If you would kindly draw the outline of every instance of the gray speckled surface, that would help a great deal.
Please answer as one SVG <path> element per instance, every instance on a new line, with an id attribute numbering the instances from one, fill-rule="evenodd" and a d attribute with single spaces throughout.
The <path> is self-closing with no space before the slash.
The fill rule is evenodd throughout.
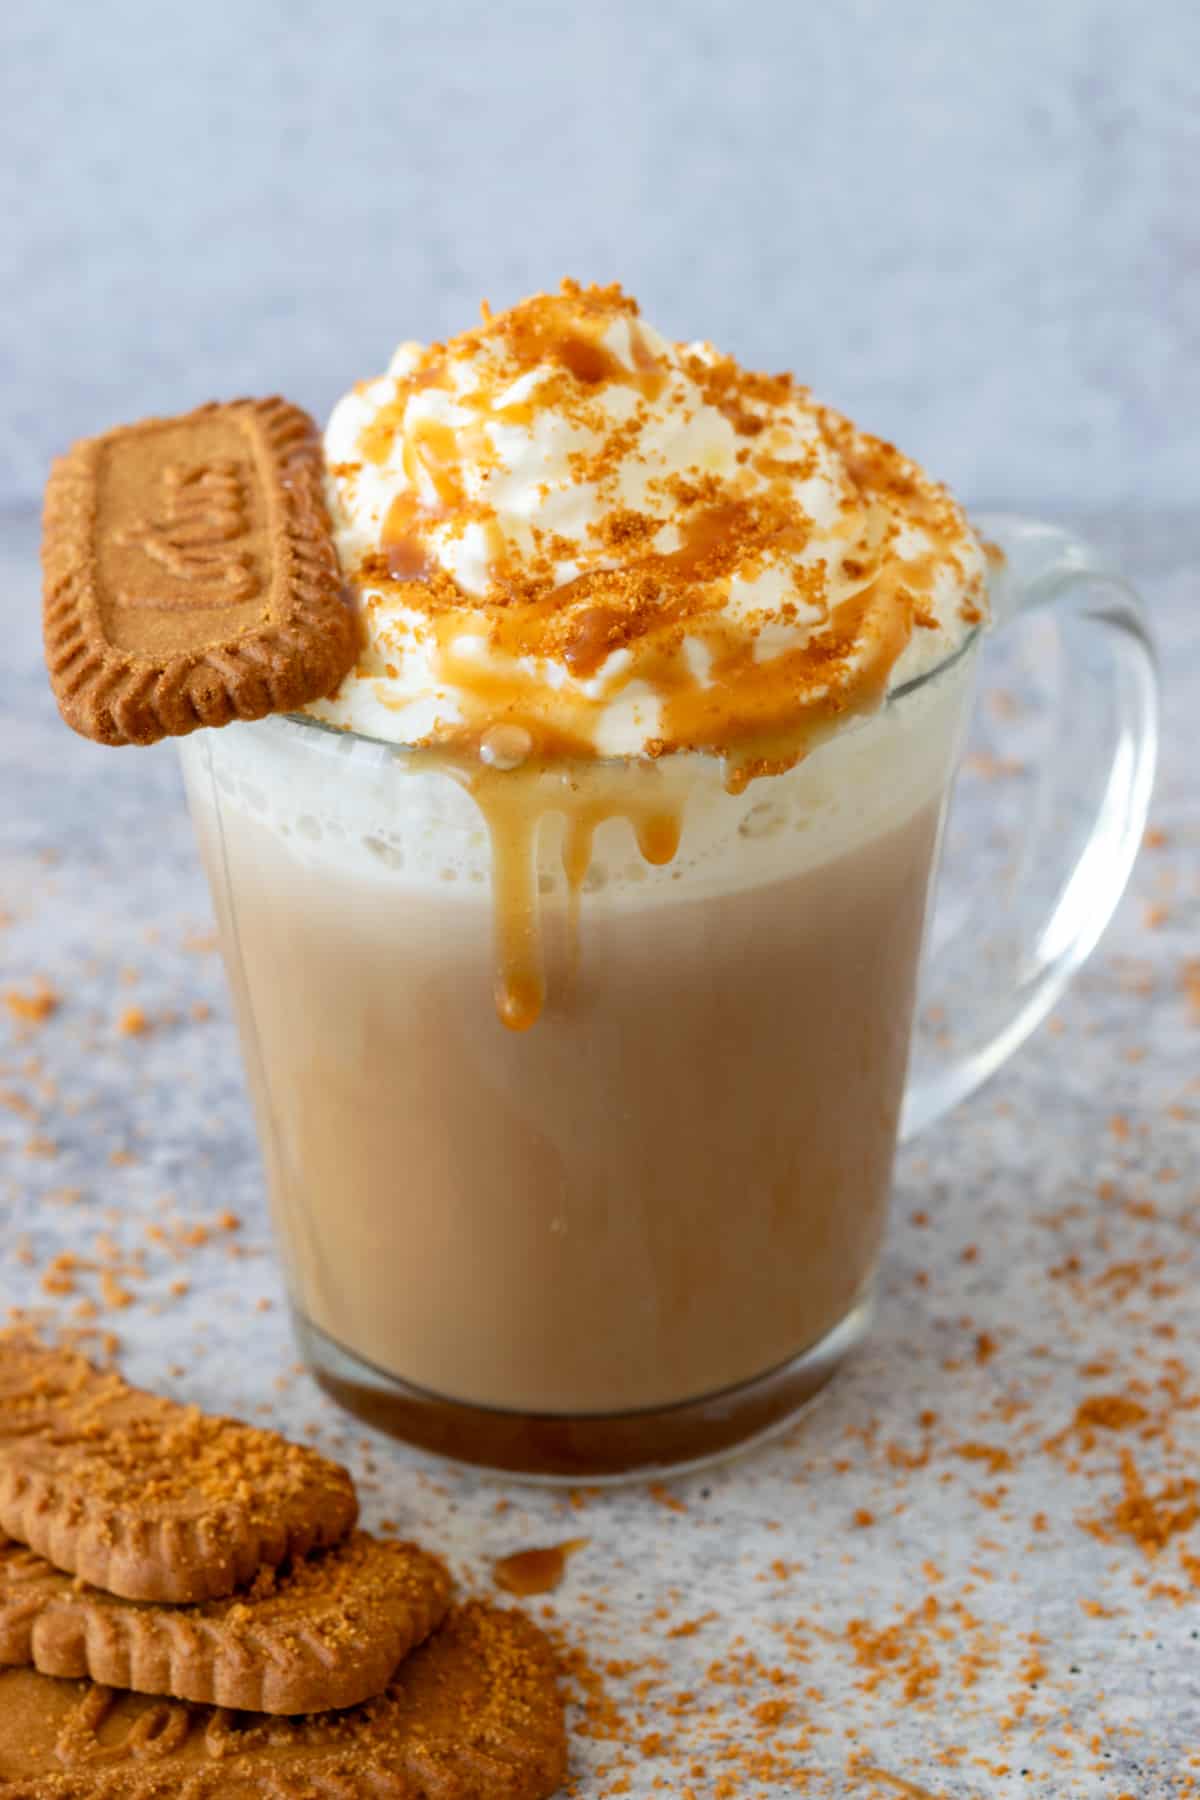
<path id="1" fill-rule="evenodd" d="M 788 0 L 606 0 L 605 5 L 365 0 L 335 12 L 307 0 L 213 0 L 195 8 L 129 0 L 57 0 L 56 5 L 0 7 L 0 496 L 36 496 L 51 451 L 120 419 L 274 387 L 322 412 L 351 381 L 383 366 L 397 340 L 460 330 L 485 294 L 499 305 L 566 275 L 626 282 L 669 336 L 707 335 L 755 366 L 789 367 L 868 428 L 897 440 L 960 490 L 1022 504 L 1190 503 L 1200 446 L 1200 230 L 1195 199 L 1200 163 L 1200 10 L 1189 0 L 853 0 L 811 7 Z"/>
<path id="2" fill-rule="evenodd" d="M 902 1155 L 875 1336 L 821 1405 L 785 1442 L 671 1487 L 564 1497 L 427 1469 L 340 1415 L 294 1367 L 227 1002 L 171 749 L 116 754 L 77 741 L 57 721 L 38 664 L 32 520 L 4 521 L 0 675 L 0 992 L 32 993 L 40 977 L 62 998 L 45 1022 L 26 1025 L 0 1006 L 0 1301 L 69 1321 L 108 1261 L 131 1303 L 105 1313 L 131 1376 L 214 1407 L 266 1416 L 346 1457 L 361 1480 L 369 1523 L 388 1518 L 446 1551 L 465 1583 L 488 1587 L 490 1559 L 519 1547 L 587 1537 L 550 1605 L 554 1621 L 599 1669 L 608 1700 L 577 1713 L 573 1767 L 579 1795 L 755 1800 L 761 1795 L 895 1794 L 872 1767 L 953 1800 L 1090 1795 L 1175 1800 L 1200 1787 L 1200 1527 L 1180 1531 L 1153 1556 L 1119 1529 L 1123 1449 L 1151 1489 L 1192 1480 L 1200 1447 L 1200 1360 L 1195 1300 L 1200 1244 L 1200 825 L 1193 750 L 1200 683 L 1200 531 L 1178 515 L 1093 525 L 1143 582 L 1156 616 L 1167 668 L 1165 760 L 1152 815 L 1156 834 L 1113 928 L 1055 1016 L 986 1089 Z M 1081 1401 L 1118 1394 L 1144 1411 L 1123 1429 L 1070 1430 Z M 987 836 L 988 785 L 969 786 L 957 834 L 969 844 Z M 86 1259 L 70 1293 L 45 1292 L 49 1263 L 64 1250 Z M 150 1030 L 127 1036 L 120 1016 L 139 1006 Z M 236 1231 L 215 1225 L 227 1208 L 243 1221 Z M 613 1741 L 617 1714 L 635 1755 Z"/>

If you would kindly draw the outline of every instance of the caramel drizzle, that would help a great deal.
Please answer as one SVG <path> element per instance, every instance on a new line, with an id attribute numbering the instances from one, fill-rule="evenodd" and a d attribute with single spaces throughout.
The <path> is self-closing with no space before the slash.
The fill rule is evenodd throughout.
<path id="1" fill-rule="evenodd" d="M 538 665 L 550 657 L 538 643 L 544 603 L 506 609 L 499 622 L 483 609 L 444 614 L 432 621 L 438 678 L 460 695 L 469 720 L 481 730 L 497 719 L 544 722 L 575 756 L 595 758 L 595 727 L 615 696 L 637 681 L 661 701 L 660 733 L 649 751 L 655 757 L 684 749 L 722 755 L 731 792 L 745 785 L 746 769 L 766 758 L 779 765 L 794 766 L 830 726 L 880 705 L 891 671 L 910 640 L 915 622 L 911 589 L 930 573 L 929 558 L 883 568 L 866 586 L 834 608 L 806 643 L 768 658 L 758 657 L 756 632 L 721 616 L 711 595 L 701 602 L 713 610 L 690 617 L 687 637 L 706 648 L 711 668 L 706 679 L 694 673 L 680 638 L 680 612 L 697 601 L 684 595 L 675 606 L 669 600 L 640 637 L 622 646 L 632 652 L 628 664 L 599 701 L 571 689 L 548 687 Z M 565 660 L 578 677 L 596 672 L 611 652 L 608 616 L 597 607 L 577 615 Z M 484 636 L 501 656 L 482 663 L 463 651 L 461 639 Z"/>
<path id="2" fill-rule="evenodd" d="M 491 509 L 466 502 L 460 467 L 467 453 L 478 468 L 491 466 L 497 460 L 484 431 L 484 423 L 529 427 L 545 396 L 495 406 L 495 388 L 488 382 L 476 391 L 455 395 L 456 404 L 479 415 L 477 423 L 463 428 L 426 416 L 409 419 L 409 401 L 427 389 L 452 390 L 449 368 L 437 345 L 412 373 L 395 378 L 394 392 L 360 434 L 359 447 L 364 460 L 380 465 L 389 459 L 399 434 L 402 466 L 411 491 L 397 496 L 384 523 L 381 543 L 389 579 L 401 582 L 426 579 L 436 569 L 423 540 L 425 528 L 443 519 L 477 512 L 488 518 Z M 562 303 L 555 301 L 547 308 L 528 307 L 512 315 L 506 345 L 511 362 L 508 378 L 536 367 L 563 371 L 585 390 L 613 384 L 632 387 L 649 403 L 659 399 L 669 377 L 635 317 L 629 316 L 630 367 L 602 339 L 614 313 L 610 303 L 582 300 L 570 323 L 565 323 Z M 420 498 L 425 485 L 432 488 L 436 499 L 430 504 Z M 473 334 L 464 334 L 457 344 L 464 349 Z"/>
<path id="3" fill-rule="evenodd" d="M 421 506 L 417 491 L 405 490 L 399 493 L 391 504 L 383 524 L 381 536 L 381 549 L 388 578 L 397 583 L 426 580 L 435 573 L 436 565 L 422 531 L 422 525 L 430 516 Z"/>
<path id="4" fill-rule="evenodd" d="M 537 890 L 537 844 L 541 815 L 529 802 L 527 784 L 509 772 L 479 771 L 466 783 L 486 821 L 491 846 L 495 952 L 494 994 L 497 1016 L 506 1028 L 518 1033 L 529 1029 L 541 1015 L 545 1001 L 545 980 Z"/>
<path id="5" fill-rule="evenodd" d="M 784 557 L 803 596 L 811 524 L 794 501 L 794 483 L 806 466 L 746 448 L 753 474 L 680 493 L 678 549 L 664 553 L 643 547 L 664 521 L 613 517 L 619 579 L 604 560 L 564 584 L 521 578 L 491 508 L 465 495 L 463 460 L 483 470 L 496 460 L 484 432 L 484 419 L 528 426 L 547 403 L 616 381 L 655 401 L 669 377 L 641 330 L 635 305 L 616 290 L 581 290 L 568 283 L 563 297 L 542 296 L 454 341 L 456 355 L 500 354 L 498 380 L 545 369 L 536 394 L 498 409 L 495 379 L 455 401 L 479 418 L 465 427 L 407 414 L 409 399 L 424 388 L 451 386 L 444 348 L 436 345 L 361 435 L 362 455 L 378 463 L 390 456 L 398 431 L 407 489 L 392 502 L 380 537 L 384 579 L 416 585 L 412 603 L 427 616 L 437 677 L 457 695 L 466 723 L 425 742 L 473 796 L 485 819 L 493 851 L 497 1012 L 507 1028 L 523 1032 L 540 1016 L 546 997 L 537 876 L 539 826 L 548 812 L 563 813 L 570 968 L 577 966 L 580 904 L 597 828 L 608 819 L 628 818 L 647 862 L 665 865 L 677 851 L 682 823 L 681 790 L 646 792 L 646 757 L 598 769 L 597 728 L 605 708 L 631 683 L 641 683 L 658 701 L 658 736 L 645 746 L 652 763 L 677 751 L 719 756 L 725 787 L 736 795 L 754 778 L 787 771 L 848 720 L 883 704 L 890 674 L 916 628 L 936 623 L 923 597 L 964 523 L 949 497 L 921 480 L 903 457 L 819 408 L 820 433 L 840 460 L 849 490 L 833 546 L 855 591 L 834 607 L 827 604 L 825 567 L 810 570 L 818 619 L 804 643 L 771 656 L 758 655 L 763 615 L 739 621 L 726 616 L 732 576 L 757 572 L 768 558 Z M 789 378 L 749 375 L 727 362 L 686 367 L 750 443 L 770 422 L 770 407 L 795 392 Z M 436 564 L 427 535 L 438 522 L 480 520 L 490 533 L 490 592 L 473 603 Z M 579 682 L 598 674 L 618 649 L 628 654 L 599 699 L 545 681 L 544 666 L 557 661 Z M 899 519 L 925 527 L 934 550 L 903 561 L 893 552 Z M 496 728 L 517 734 L 523 747 L 517 757 L 489 763 L 485 741 Z M 617 315 L 626 315 L 632 368 L 602 338 Z M 489 656 L 481 664 L 463 650 L 466 637 L 485 638 Z M 697 675 L 688 648 L 700 648 L 708 669 Z"/>
<path id="6" fill-rule="evenodd" d="M 629 797 L 610 793 L 576 805 L 565 815 L 567 822 L 562 851 L 562 863 L 567 885 L 569 978 L 577 973 L 580 956 L 580 915 L 583 884 L 590 869 L 595 832 L 602 823 L 614 818 L 625 818 L 632 827 L 640 854 L 650 866 L 665 866 L 675 858 L 682 835 L 682 813 L 655 802 L 632 806 Z"/>
<path id="7" fill-rule="evenodd" d="M 567 893 L 568 985 L 577 975 L 580 957 L 580 916 L 582 889 L 590 867 L 595 833 L 608 820 L 627 820 L 644 860 L 659 867 L 672 861 L 682 836 L 683 794 L 668 789 L 660 771 L 650 764 L 603 765 L 574 761 L 568 775 L 544 725 L 505 727 L 527 739 L 531 753 L 518 768 L 491 768 L 482 760 L 481 749 L 496 728 L 484 732 L 482 742 L 468 731 L 436 754 L 438 765 L 456 779 L 477 803 L 487 828 L 491 850 L 494 954 L 494 1001 L 499 1022 L 514 1033 L 529 1030 L 543 1014 L 547 996 L 537 849 L 543 821 L 556 813 L 565 820 L 561 859 Z"/>
<path id="8" fill-rule="evenodd" d="M 548 689 L 539 676 L 516 663 L 477 665 L 458 648 L 462 616 L 448 615 L 437 622 L 439 676 L 457 691 L 472 723 L 454 736 L 451 766 L 476 801 L 487 825 L 493 856 L 496 1009 L 501 1022 L 514 1032 L 530 1029 L 544 1010 L 546 993 L 537 874 L 537 848 L 542 818 L 553 811 L 565 815 L 563 866 L 567 884 L 569 975 L 578 967 L 581 900 L 597 828 L 608 819 L 628 818 L 645 861 L 659 867 L 674 859 L 683 829 L 680 794 L 645 793 L 646 761 L 607 766 L 598 762 L 594 731 L 601 704 L 574 693 Z M 720 755 L 727 791 L 740 794 L 753 778 L 787 771 L 850 718 L 882 704 L 891 670 L 909 640 L 915 621 L 902 584 L 921 580 L 921 569 L 910 563 L 886 567 L 859 593 L 833 609 L 824 631 L 801 647 L 758 662 L 753 637 L 718 616 L 703 623 L 713 659 L 711 680 L 696 678 L 677 649 L 655 651 L 650 640 L 630 670 L 662 699 L 663 740 L 656 752 L 686 748 Z M 530 752 L 517 768 L 488 768 L 480 760 L 481 745 L 498 724 L 524 735 Z"/>

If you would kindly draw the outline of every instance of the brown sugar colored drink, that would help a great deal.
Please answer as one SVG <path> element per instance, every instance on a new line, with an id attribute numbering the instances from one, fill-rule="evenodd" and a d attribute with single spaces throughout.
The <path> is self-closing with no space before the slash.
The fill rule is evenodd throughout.
<path id="1" fill-rule="evenodd" d="M 905 1075 L 927 895 L 984 613 L 986 557 L 956 503 L 912 463 L 815 402 L 789 378 L 750 374 L 706 345 L 669 344 L 619 291 L 563 285 L 438 346 L 402 345 L 387 374 L 352 391 L 334 411 L 324 443 L 339 562 L 361 622 L 359 662 L 334 693 L 297 716 L 197 733 L 182 744 L 188 787 L 214 895 L 300 1340 L 319 1378 L 353 1408 L 412 1442 L 464 1460 L 535 1474 L 593 1477 L 681 1464 L 744 1441 L 787 1417 L 823 1383 L 863 1330 L 880 1245 Z M 1104 823 L 1082 847 L 1062 831 L 1038 844 L 1040 869 L 1070 878 L 1089 853 L 1090 916 L 1018 917 L 969 1052 L 924 1108 L 926 1117 L 978 1081 L 1046 1010 L 1118 895 L 1145 809 L 1151 729 L 1129 603 L 1107 600 L 1117 730 L 1090 763 L 1109 786 L 1085 797 Z M 1078 550 L 1030 525 L 1013 537 L 1030 593 L 1077 579 Z M 982 966 L 968 944 L 960 991 L 975 993 Z"/>
<path id="2" fill-rule="evenodd" d="M 563 908 L 545 904 L 552 999 L 528 1033 L 497 1031 L 491 997 L 492 921 L 488 899 L 454 889 L 409 890 L 396 872 L 341 874 L 281 847 L 271 825 L 223 801 L 223 839 L 204 831 L 219 893 L 226 875 L 237 898 L 239 1012 L 252 1024 L 265 1077 L 260 1103 L 274 1149 L 271 1172 L 297 1303 L 307 1321 L 367 1364 L 455 1402 L 531 1413 L 588 1414 L 667 1407 L 743 1384 L 823 1339 L 864 1297 L 878 1254 L 907 1052 L 916 963 L 939 808 L 928 798 L 906 818 L 829 860 L 726 891 L 690 893 L 686 878 L 652 901 L 589 894 L 578 969 L 570 973 Z"/>
<path id="3" fill-rule="evenodd" d="M 601 1472 L 718 1447 L 746 1428 L 794 1410 L 861 1331 L 884 1225 L 928 883 L 968 673 L 948 668 L 886 714 L 823 746 L 794 771 L 732 797 L 709 757 L 658 769 L 575 770 L 578 804 L 607 789 L 612 804 L 682 815 L 681 844 L 670 864 L 646 864 L 625 817 L 599 827 L 574 931 L 559 814 L 544 815 L 536 897 L 546 993 L 537 1023 L 519 1033 L 499 1026 L 494 999 L 497 948 L 490 847 L 473 801 L 436 762 L 286 720 L 213 734 L 188 746 L 189 788 L 218 905 L 300 1331 L 339 1393 L 403 1434 L 454 1455 L 561 1472 Z"/>

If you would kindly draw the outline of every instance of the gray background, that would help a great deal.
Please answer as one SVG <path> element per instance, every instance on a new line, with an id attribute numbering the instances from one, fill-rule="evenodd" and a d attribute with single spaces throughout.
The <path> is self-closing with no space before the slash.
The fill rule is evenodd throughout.
<path id="1" fill-rule="evenodd" d="M 1191 0 L 872 0 L 731 4 L 710 0 L 600 0 L 595 4 L 347 4 L 70 2 L 0 8 L 0 381 L 0 501 L 34 500 L 51 454 L 73 437 L 128 417 L 240 392 L 278 389 L 322 412 L 351 380 L 379 369 L 400 337 L 445 335 L 472 320 L 481 295 L 501 305 L 566 274 L 625 281 L 669 336 L 707 335 L 753 364 L 792 368 L 834 403 L 903 444 L 973 500 L 1063 508 L 1189 504 L 1200 459 L 1200 8 Z"/>

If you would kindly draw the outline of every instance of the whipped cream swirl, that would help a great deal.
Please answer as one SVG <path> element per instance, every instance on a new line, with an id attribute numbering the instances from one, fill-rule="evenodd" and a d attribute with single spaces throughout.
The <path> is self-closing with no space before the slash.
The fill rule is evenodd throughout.
<path id="1" fill-rule="evenodd" d="M 362 656 L 335 696 L 307 709 L 322 720 L 397 743 L 491 744 L 499 762 L 528 753 L 655 757 L 687 748 L 715 751 L 745 777 L 791 766 L 811 738 L 879 705 L 888 692 L 946 661 L 986 614 L 984 554 L 957 502 L 909 460 L 817 402 L 790 377 L 750 373 L 706 343 L 673 344 L 648 325 L 621 290 L 564 284 L 560 294 L 535 296 L 443 345 L 401 344 L 386 374 L 358 386 L 335 406 L 325 437 L 330 506 L 341 563 L 359 598 L 364 627 Z"/>

